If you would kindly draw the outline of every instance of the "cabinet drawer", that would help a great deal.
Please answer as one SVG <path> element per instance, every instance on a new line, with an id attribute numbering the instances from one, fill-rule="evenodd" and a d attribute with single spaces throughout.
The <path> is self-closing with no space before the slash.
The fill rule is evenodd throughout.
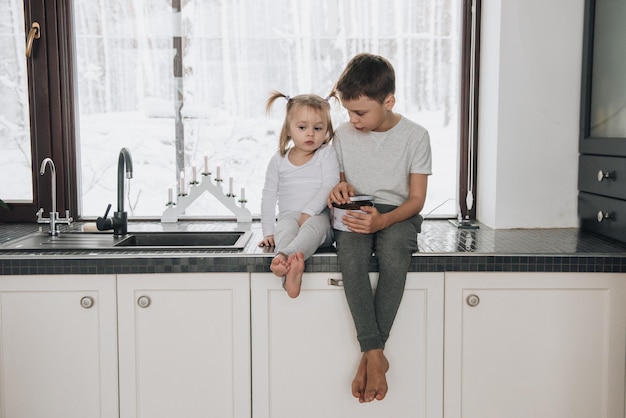
<path id="1" fill-rule="evenodd" d="M 607 197 L 599 196 L 581 192 L 578 199 L 578 215 L 581 221 L 581 228 L 589 230 L 620 241 L 626 242 L 626 201 Z"/>
<path id="2" fill-rule="evenodd" d="M 579 159 L 579 172 L 578 187 L 580 191 L 586 192 L 623 199 L 626 199 L 626 158 L 601 156 L 581 155 Z"/>

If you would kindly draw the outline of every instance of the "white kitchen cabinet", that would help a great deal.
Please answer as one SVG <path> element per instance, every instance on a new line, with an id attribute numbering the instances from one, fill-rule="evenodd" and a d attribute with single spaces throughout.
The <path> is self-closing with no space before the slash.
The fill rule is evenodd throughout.
<path id="1" fill-rule="evenodd" d="M 90 417 L 113 418 L 118 416 L 117 351 L 115 276 L 110 275 L 88 276 L 55 276 L 0 276 L 0 416 L 10 418 L 79 418 Z"/>
<path id="2" fill-rule="evenodd" d="M 443 273 L 409 273 L 406 289 L 385 353 L 390 362 L 390 369 L 387 375 L 389 391 L 385 400 L 362 404 L 351 395 L 351 383 L 361 357 L 351 316 L 342 287 L 328 283 L 342 279 L 340 273 L 305 273 L 301 295 L 295 299 L 289 298 L 281 286 L 281 281 L 271 273 L 251 275 L 252 308 L 253 418 L 341 418 L 352 417 L 433 418 L 442 416 L 443 361 Z"/>
<path id="3" fill-rule="evenodd" d="M 152 418 L 193 417 L 250 418 L 250 293 L 248 273 L 129 275 L 118 275 L 120 418 Z"/>
<path id="4" fill-rule="evenodd" d="M 626 279 L 625 274 L 557 273 L 446 273 L 445 298 L 445 372 L 444 409 L 446 418 L 599 418 L 624 418 Z"/>

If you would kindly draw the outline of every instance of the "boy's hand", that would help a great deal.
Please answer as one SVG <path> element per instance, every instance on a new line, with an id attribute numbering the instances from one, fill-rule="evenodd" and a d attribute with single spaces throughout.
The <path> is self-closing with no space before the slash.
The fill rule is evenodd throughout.
<path id="1" fill-rule="evenodd" d="M 386 228 L 384 217 L 375 207 L 367 206 L 363 206 L 359 209 L 367 213 L 363 213 L 351 211 L 347 211 L 345 216 L 342 219 L 344 224 L 348 227 L 350 231 L 365 234 L 371 234 Z"/>
<path id="2" fill-rule="evenodd" d="M 331 207 L 333 203 L 341 204 L 350 203 L 350 197 L 355 195 L 355 191 L 353 186 L 344 181 L 342 181 L 336 185 L 330 193 L 327 201 L 328 207 Z"/>
<path id="3" fill-rule="evenodd" d="M 258 246 L 261 247 L 273 247 L 275 246 L 274 237 L 273 235 L 269 235 L 265 237 L 264 237 L 262 241 L 259 242 Z"/>

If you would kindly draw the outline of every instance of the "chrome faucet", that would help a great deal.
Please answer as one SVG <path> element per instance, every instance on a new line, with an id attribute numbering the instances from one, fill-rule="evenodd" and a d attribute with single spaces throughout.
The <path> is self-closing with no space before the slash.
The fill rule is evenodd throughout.
<path id="1" fill-rule="evenodd" d="M 114 235 L 127 235 L 127 214 L 124 210 L 124 171 L 126 171 L 126 178 L 131 179 L 132 177 L 132 159 L 130 153 L 125 147 L 120 150 L 118 161 L 117 182 L 117 209 L 112 218 L 107 218 L 111 205 L 109 204 L 105 212 L 104 217 L 98 217 L 96 221 L 97 229 L 101 231 L 109 230 L 113 229 Z"/>
<path id="2" fill-rule="evenodd" d="M 52 174 L 51 186 L 52 202 L 52 210 L 49 214 L 49 218 L 43 218 L 42 216 L 44 209 L 40 208 L 36 214 L 38 223 L 50 223 L 50 229 L 49 234 L 56 237 L 59 233 L 58 228 L 57 229 L 58 224 L 64 224 L 69 225 L 73 220 L 69 214 L 69 210 L 66 210 L 66 218 L 59 218 L 56 202 L 56 171 L 54 163 L 51 158 L 45 158 L 42 162 L 40 168 L 40 175 L 44 175 L 48 165 L 50 166 Z"/>

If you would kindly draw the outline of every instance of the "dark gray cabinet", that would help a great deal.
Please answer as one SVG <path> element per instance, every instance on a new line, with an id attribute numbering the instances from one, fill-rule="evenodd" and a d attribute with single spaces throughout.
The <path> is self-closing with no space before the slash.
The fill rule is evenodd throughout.
<path id="1" fill-rule="evenodd" d="M 578 212 L 582 228 L 622 241 L 626 241 L 626 24 L 626 0 L 586 0 L 581 101 L 581 108 L 579 148 L 580 152 L 578 186 L 579 191 Z"/>

